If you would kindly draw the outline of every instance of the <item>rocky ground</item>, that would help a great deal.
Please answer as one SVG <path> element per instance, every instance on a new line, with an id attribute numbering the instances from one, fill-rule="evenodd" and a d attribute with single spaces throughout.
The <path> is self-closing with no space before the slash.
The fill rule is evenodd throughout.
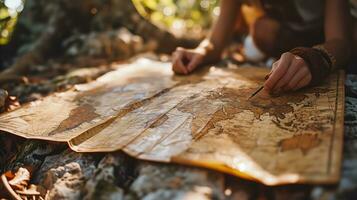
<path id="1" fill-rule="evenodd" d="M 47 199 L 144 199 L 148 200 L 165 199 L 214 199 L 271 200 L 293 200 L 308 199 L 317 200 L 356 199 L 357 189 L 357 75 L 348 75 L 346 82 L 346 96 L 344 152 L 341 182 L 337 185 L 328 186 L 308 185 L 298 185 L 270 187 L 206 169 L 179 165 L 158 163 L 136 160 L 120 152 L 108 153 L 78 153 L 71 151 L 66 144 L 23 139 L 0 131 L 0 174 L 7 172 L 12 177 L 14 172 L 23 173 L 14 185 L 31 188 L 28 184 L 34 184 Z M 30 39 L 39 38 L 34 42 L 24 45 L 20 48 L 26 52 L 13 66 L 26 66 L 29 77 L 23 78 L 3 76 L 5 83 L 0 82 L 0 112 L 8 111 L 52 93 L 69 89 L 75 84 L 86 83 L 111 70 L 119 62 L 123 62 L 139 53 L 160 49 L 168 51 L 187 41 L 173 43 L 176 39 L 152 26 L 135 14 L 124 12 L 131 9 L 120 9 L 129 5 L 126 1 L 110 0 L 112 6 L 101 7 L 101 0 L 81 1 L 89 4 L 77 4 L 70 0 L 63 1 L 27 0 L 33 4 L 27 4 L 20 20 L 25 27 L 30 27 Z M 70 31 L 74 27 L 62 22 L 76 22 L 77 16 L 67 16 L 68 9 L 73 13 L 92 13 L 83 27 L 94 29 L 90 32 L 80 31 L 81 27 L 76 24 L 77 29 Z M 60 56 L 46 56 L 38 61 L 37 54 L 44 54 L 61 40 L 55 53 Z M 154 55 L 158 59 L 167 61 L 168 55 Z M 5 191 L 0 185 L 0 199 Z M 33 15 L 36 10 L 41 14 Z M 166 38 L 160 41 L 156 38 Z M 122 24 L 129 25 L 125 28 Z M 19 43 L 25 43 L 19 39 Z"/>

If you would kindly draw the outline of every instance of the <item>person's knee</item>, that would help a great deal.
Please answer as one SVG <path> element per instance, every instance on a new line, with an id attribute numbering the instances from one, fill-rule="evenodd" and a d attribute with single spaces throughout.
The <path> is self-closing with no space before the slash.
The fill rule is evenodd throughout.
<path id="1" fill-rule="evenodd" d="M 278 21 L 275 20 L 268 17 L 263 17 L 256 20 L 253 27 L 252 34 L 253 39 L 258 48 L 267 54 L 272 54 L 275 48 L 275 44 L 278 39 L 278 34 L 280 29 L 280 25 Z"/>

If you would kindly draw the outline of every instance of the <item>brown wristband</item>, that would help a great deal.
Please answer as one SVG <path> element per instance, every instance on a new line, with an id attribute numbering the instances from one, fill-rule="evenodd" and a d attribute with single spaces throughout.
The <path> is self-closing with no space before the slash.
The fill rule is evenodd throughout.
<path id="1" fill-rule="evenodd" d="M 291 50 L 289 52 L 304 59 L 309 68 L 312 78 L 309 85 L 311 86 L 315 86 L 319 84 L 329 75 L 331 66 L 331 63 L 325 55 L 322 54 L 324 53 L 314 48 L 298 47 Z"/>

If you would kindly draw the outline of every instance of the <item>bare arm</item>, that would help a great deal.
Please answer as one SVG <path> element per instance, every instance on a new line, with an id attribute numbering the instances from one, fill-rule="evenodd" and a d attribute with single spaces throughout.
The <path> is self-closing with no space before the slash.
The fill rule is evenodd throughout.
<path id="1" fill-rule="evenodd" d="M 190 73 L 201 64 L 213 62 L 219 60 L 223 50 L 227 43 L 231 38 L 234 31 L 234 27 L 236 20 L 237 15 L 241 4 L 239 0 L 222 0 L 220 6 L 220 14 L 212 29 L 211 33 L 209 35 L 197 48 L 193 49 L 185 49 L 180 47 L 176 49 L 172 56 L 172 67 L 175 72 L 179 74 L 188 74 Z"/>
<path id="2" fill-rule="evenodd" d="M 345 65 L 349 58 L 351 52 L 351 48 L 350 43 L 351 45 L 350 17 L 348 4 L 348 0 L 327 0 L 325 10 L 325 42 L 323 45 L 328 52 L 336 59 L 336 66 L 340 67 Z"/>
<path id="3" fill-rule="evenodd" d="M 344 67 L 347 63 L 350 56 L 351 48 L 350 44 L 351 39 L 350 32 L 350 20 L 347 0 L 326 0 L 324 29 L 325 27 L 325 42 L 312 48 L 298 47 L 289 52 L 283 54 L 279 60 L 273 65 L 273 69 L 270 77 L 265 83 L 266 89 L 272 92 L 276 92 L 292 90 L 296 90 L 306 86 L 320 83 L 328 74 L 330 72 L 338 67 Z"/>
<path id="4" fill-rule="evenodd" d="M 206 40 L 202 42 L 200 46 L 206 47 L 206 45 L 212 45 L 212 48 L 208 48 L 208 53 L 212 56 L 208 56 L 208 58 L 217 59 L 219 58 L 223 50 L 232 37 L 236 20 L 237 14 L 240 7 L 240 2 L 236 0 L 222 0 L 220 6 L 220 14 L 212 29 L 211 33 Z"/>

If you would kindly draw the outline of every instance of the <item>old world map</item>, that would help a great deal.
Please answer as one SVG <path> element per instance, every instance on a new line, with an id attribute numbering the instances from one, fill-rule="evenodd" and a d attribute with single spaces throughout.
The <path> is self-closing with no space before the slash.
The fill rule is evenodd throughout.
<path id="1" fill-rule="evenodd" d="M 140 59 L 130 64 L 120 65 L 117 70 L 107 73 L 93 82 L 77 86 L 72 90 L 52 95 L 0 116 L 0 129 L 26 138 L 66 142 L 76 152 L 101 152 L 121 150 L 134 157 L 147 160 L 178 163 L 206 167 L 272 185 L 295 183 L 334 183 L 338 181 L 341 161 L 343 130 L 343 107 L 344 97 L 343 72 L 337 72 L 329 77 L 323 85 L 277 96 L 272 96 L 263 91 L 251 99 L 247 99 L 263 82 L 268 70 L 263 68 L 247 67 L 230 68 L 213 66 L 204 68 L 189 76 L 177 76 L 172 73 L 170 64 L 146 59 Z"/>

